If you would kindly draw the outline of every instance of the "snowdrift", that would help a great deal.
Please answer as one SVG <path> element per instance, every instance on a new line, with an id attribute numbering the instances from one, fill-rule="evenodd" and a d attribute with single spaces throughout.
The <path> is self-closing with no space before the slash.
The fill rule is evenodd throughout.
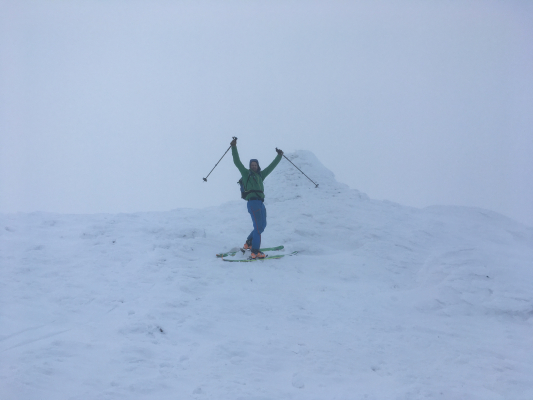
<path id="1" fill-rule="evenodd" d="M 456 207 L 412 208 L 373 199 L 336 181 L 333 174 L 310 152 L 300 151 L 286 155 L 319 185 L 318 189 L 285 159 L 265 181 L 268 225 L 263 235 L 263 246 L 284 244 L 287 251 L 300 250 L 299 256 L 256 263 L 223 263 L 214 254 L 243 244 L 252 226 L 245 205 L 236 192 L 236 201 L 201 210 L 179 209 L 168 212 L 107 215 L 63 215 L 43 213 L 0 215 L 0 385 L 4 399 L 451 399 L 533 399 L 533 349 L 530 345 L 533 325 L 533 229 L 487 210 Z"/>

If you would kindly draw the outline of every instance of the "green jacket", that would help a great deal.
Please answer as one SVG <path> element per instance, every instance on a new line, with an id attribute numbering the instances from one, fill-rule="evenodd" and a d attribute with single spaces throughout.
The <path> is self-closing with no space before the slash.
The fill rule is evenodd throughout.
<path id="1" fill-rule="evenodd" d="M 282 156 L 278 154 L 271 164 L 263 170 L 260 169 L 256 174 L 250 169 L 246 168 L 241 162 L 236 145 L 232 149 L 232 154 L 234 163 L 241 173 L 242 179 L 244 185 L 245 191 L 254 190 L 264 191 L 263 181 L 274 169 L 278 165 L 282 158 Z M 264 193 L 253 192 L 247 195 L 246 200 L 255 197 L 264 199 Z"/>

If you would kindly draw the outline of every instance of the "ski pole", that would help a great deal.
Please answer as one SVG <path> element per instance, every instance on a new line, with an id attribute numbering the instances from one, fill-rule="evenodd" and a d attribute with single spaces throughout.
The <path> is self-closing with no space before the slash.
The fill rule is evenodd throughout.
<path id="1" fill-rule="evenodd" d="M 207 179 L 212 172 L 216 167 L 222 159 L 231 148 L 231 144 L 230 146 L 223 155 L 220 159 L 215 165 L 213 168 L 207 176 L 208 177 L 203 178 L 204 181 L 207 182 Z M 234 137 L 232 138 L 235 140 L 238 138 Z"/>
<path id="2" fill-rule="evenodd" d="M 314 184 L 316 189 L 319 185 L 312 180 L 302 171 L 289 159 L 283 154 L 283 158 L 284 157 L 296 168 L 305 176 Z M 278 150 L 277 147 L 276 150 Z"/>

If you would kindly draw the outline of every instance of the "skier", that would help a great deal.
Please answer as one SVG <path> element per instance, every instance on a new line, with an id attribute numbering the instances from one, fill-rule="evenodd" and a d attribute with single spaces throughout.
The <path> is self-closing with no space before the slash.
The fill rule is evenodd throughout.
<path id="1" fill-rule="evenodd" d="M 266 226 L 266 210 L 264 204 L 264 191 L 263 181 L 274 169 L 282 159 L 283 151 L 276 148 L 278 154 L 271 164 L 262 171 L 257 159 L 251 159 L 249 165 L 249 170 L 244 166 L 240 160 L 236 145 L 237 140 L 235 137 L 231 143 L 233 159 L 242 176 L 242 182 L 246 196 L 247 204 L 247 209 L 251 216 L 254 228 L 248 237 L 243 247 L 245 249 L 251 249 L 251 259 L 258 259 L 265 258 L 265 254 L 260 251 L 261 235 Z"/>

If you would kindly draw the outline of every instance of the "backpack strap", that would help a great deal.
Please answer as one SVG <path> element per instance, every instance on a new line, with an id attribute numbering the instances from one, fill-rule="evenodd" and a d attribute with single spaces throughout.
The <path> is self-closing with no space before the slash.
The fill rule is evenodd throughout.
<path id="1" fill-rule="evenodd" d="M 238 182 L 241 187 L 241 198 L 245 200 L 246 200 L 246 197 L 251 193 L 265 193 L 261 190 L 245 190 L 246 187 L 251 176 L 251 173 L 248 174 L 248 178 L 245 185 L 242 179 L 242 177 Z"/>

